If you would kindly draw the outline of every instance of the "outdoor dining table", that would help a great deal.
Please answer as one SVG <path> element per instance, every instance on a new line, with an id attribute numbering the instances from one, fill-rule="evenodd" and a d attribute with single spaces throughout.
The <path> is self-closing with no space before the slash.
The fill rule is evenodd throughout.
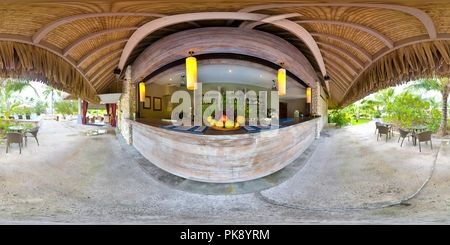
<path id="1" fill-rule="evenodd" d="M 10 126 L 9 129 L 10 130 L 14 132 L 17 132 L 22 133 L 22 131 L 26 128 L 22 126 Z"/>
<path id="2" fill-rule="evenodd" d="M 418 125 L 414 125 L 416 126 L 412 126 L 411 128 L 413 131 L 413 136 L 414 140 L 413 141 L 413 145 L 416 145 L 417 138 L 416 135 L 417 133 L 422 132 L 426 130 L 426 126 Z"/>
<path id="3" fill-rule="evenodd" d="M 413 132 L 419 133 L 417 132 L 422 132 L 426 130 L 426 126 L 418 125 L 414 126 L 413 126 L 410 128 L 414 131 Z"/>

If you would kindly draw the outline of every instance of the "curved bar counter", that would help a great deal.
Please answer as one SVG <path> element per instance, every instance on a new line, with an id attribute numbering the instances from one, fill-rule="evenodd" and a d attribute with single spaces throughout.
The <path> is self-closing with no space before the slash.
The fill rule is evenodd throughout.
<path id="1" fill-rule="evenodd" d="M 134 120 L 128 119 L 132 127 L 132 136 L 133 146 L 148 160 L 165 171 L 184 178 L 203 182 L 220 183 L 229 183 L 246 181 L 263 177 L 273 173 L 287 166 L 302 154 L 311 144 L 315 140 L 316 124 L 320 118 L 305 117 L 293 119 L 293 123 L 279 123 L 285 127 L 253 133 L 249 133 L 242 128 L 235 131 L 220 131 L 209 128 L 202 134 L 196 134 L 185 132 L 178 132 L 159 127 L 173 124 L 157 119 L 138 118 Z"/>

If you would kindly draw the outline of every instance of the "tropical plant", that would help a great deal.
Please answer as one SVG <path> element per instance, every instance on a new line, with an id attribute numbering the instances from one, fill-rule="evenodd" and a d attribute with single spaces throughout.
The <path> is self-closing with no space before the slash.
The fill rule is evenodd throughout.
<path id="1" fill-rule="evenodd" d="M 341 108 L 339 107 L 337 108 L 329 111 L 328 119 L 329 118 L 329 123 L 335 123 L 337 127 L 341 128 L 341 127 L 349 124 L 350 122 L 351 124 L 351 117 L 345 108 Z"/>
<path id="2" fill-rule="evenodd" d="M 41 100 L 37 100 L 35 104 L 34 111 L 37 115 L 41 115 L 41 114 L 45 113 L 45 111 L 47 107 L 47 102 L 45 102 Z"/>
<path id="3" fill-rule="evenodd" d="M 10 131 L 9 128 L 10 126 L 14 126 L 15 124 L 14 120 L 11 120 L 7 118 L 6 119 L 0 118 L 0 138 L 3 138 L 5 135 L 5 133 Z"/>
<path id="4" fill-rule="evenodd" d="M 76 101 L 70 100 L 61 100 L 63 101 L 58 101 L 54 102 L 54 104 L 55 112 L 58 113 L 62 114 L 62 115 L 64 119 L 66 115 L 72 115 L 76 112 L 78 111 L 78 105 Z"/>
<path id="5" fill-rule="evenodd" d="M 441 112 L 438 108 L 432 107 L 430 110 L 429 114 L 428 112 L 428 117 L 426 121 L 426 125 L 427 129 L 432 130 L 430 131 L 436 132 L 439 130 L 441 119 L 442 121 L 442 116 Z"/>
<path id="6" fill-rule="evenodd" d="M 62 91 L 53 88 L 53 87 L 46 85 L 45 84 L 42 94 L 43 94 L 45 99 L 48 99 L 49 95 L 51 98 L 51 110 L 53 116 L 54 106 L 55 102 L 62 98 Z"/>
<path id="7" fill-rule="evenodd" d="M 388 115 L 383 118 L 383 120 L 393 122 L 396 127 L 406 128 L 410 128 L 414 125 L 422 125 L 432 123 L 429 116 L 430 108 L 430 102 L 423 99 L 418 95 L 416 95 L 410 92 L 403 92 L 396 96 L 395 96 L 394 100 L 385 108 L 388 113 Z"/>
<path id="8" fill-rule="evenodd" d="M 450 85 L 449 78 L 445 77 L 441 78 L 435 78 L 429 79 L 420 79 L 416 81 L 411 82 L 404 90 L 411 91 L 426 91 L 424 92 L 432 91 L 436 91 L 440 93 L 442 97 L 442 101 L 441 114 L 442 115 L 440 125 L 437 134 L 444 136 L 448 135 L 448 126 L 447 120 L 448 116 L 447 109 L 448 99 L 450 91 Z"/>
<path id="9" fill-rule="evenodd" d="M 391 103 L 395 96 L 395 92 L 394 88 L 390 87 L 385 89 L 380 90 L 373 94 L 364 98 L 363 102 L 364 106 L 369 107 L 376 108 L 376 113 L 375 111 L 374 115 L 375 118 L 379 118 L 384 111 L 384 109 L 387 105 Z"/>
<path id="10" fill-rule="evenodd" d="M 13 112 L 14 108 L 20 104 L 20 100 L 19 95 L 24 89 L 28 87 L 32 89 L 39 98 L 39 95 L 35 87 L 31 83 L 30 81 L 23 79 L 13 79 L 9 78 L 2 83 L 0 87 L 0 106 L 4 114 L 5 118 L 9 118 L 9 115 Z"/>

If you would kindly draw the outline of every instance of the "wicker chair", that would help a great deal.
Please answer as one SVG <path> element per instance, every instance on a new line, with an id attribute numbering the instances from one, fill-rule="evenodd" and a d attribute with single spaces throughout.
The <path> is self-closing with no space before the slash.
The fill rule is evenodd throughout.
<path id="1" fill-rule="evenodd" d="M 380 139 L 382 135 L 385 134 L 386 136 L 386 143 L 388 138 L 388 137 L 390 133 L 390 128 L 386 126 L 380 125 L 378 127 L 377 142 L 379 137 Z"/>
<path id="2" fill-rule="evenodd" d="M 405 138 L 408 138 L 408 142 L 411 136 L 412 138 L 413 134 L 409 131 L 401 128 L 397 128 L 399 129 L 399 131 L 400 137 L 399 135 L 398 141 L 398 143 L 401 137 L 402 139 L 402 141 L 400 146 L 402 146 L 403 142 Z"/>
<path id="3" fill-rule="evenodd" d="M 23 136 L 25 139 L 25 146 L 27 146 L 27 141 L 28 137 L 33 137 L 35 138 L 38 145 L 39 145 L 39 142 L 37 136 L 39 129 L 40 126 L 36 126 L 36 127 L 28 129 L 26 131 L 23 135 Z"/>
<path id="4" fill-rule="evenodd" d="M 377 134 L 378 126 L 382 125 L 381 122 L 376 121 L 375 123 L 376 127 L 375 130 L 375 134 Z"/>
<path id="5" fill-rule="evenodd" d="M 19 145 L 20 153 L 21 155 L 21 151 L 23 144 L 23 135 L 22 133 L 14 132 L 7 132 L 6 135 L 7 142 L 6 147 L 6 152 L 7 154 L 11 143 L 18 143 Z"/>
<path id="6" fill-rule="evenodd" d="M 421 153 L 421 147 L 420 142 L 428 142 L 429 140 L 431 147 L 431 149 L 433 149 L 432 145 L 432 141 L 431 139 L 432 131 L 430 130 L 426 130 L 428 131 L 419 132 L 421 133 L 416 133 L 414 137 L 415 137 L 415 140 L 417 140 L 419 145 L 419 150 Z"/>

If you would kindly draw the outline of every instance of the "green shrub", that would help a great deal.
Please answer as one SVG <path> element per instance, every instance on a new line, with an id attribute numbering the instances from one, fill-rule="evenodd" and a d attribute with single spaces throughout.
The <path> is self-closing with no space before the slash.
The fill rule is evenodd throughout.
<path id="1" fill-rule="evenodd" d="M 429 115 L 426 119 L 426 123 L 427 129 L 432 131 L 435 132 L 439 129 L 441 120 L 442 118 L 442 114 L 440 110 L 436 108 L 432 108 L 429 113 Z"/>
<path id="2" fill-rule="evenodd" d="M 386 111 L 388 111 L 387 117 L 382 120 L 393 122 L 397 128 L 398 127 L 409 129 L 413 125 L 422 125 L 430 123 L 429 120 L 428 110 L 430 109 L 430 102 L 423 100 L 420 96 L 407 92 L 403 92 L 398 95 L 394 98 L 393 102 L 386 106 Z"/>
<path id="3" fill-rule="evenodd" d="M 334 109 L 336 110 L 331 110 L 331 111 L 328 118 L 330 123 L 335 123 L 337 127 L 341 127 L 347 125 L 351 123 L 352 119 L 351 115 L 342 109 Z"/>

